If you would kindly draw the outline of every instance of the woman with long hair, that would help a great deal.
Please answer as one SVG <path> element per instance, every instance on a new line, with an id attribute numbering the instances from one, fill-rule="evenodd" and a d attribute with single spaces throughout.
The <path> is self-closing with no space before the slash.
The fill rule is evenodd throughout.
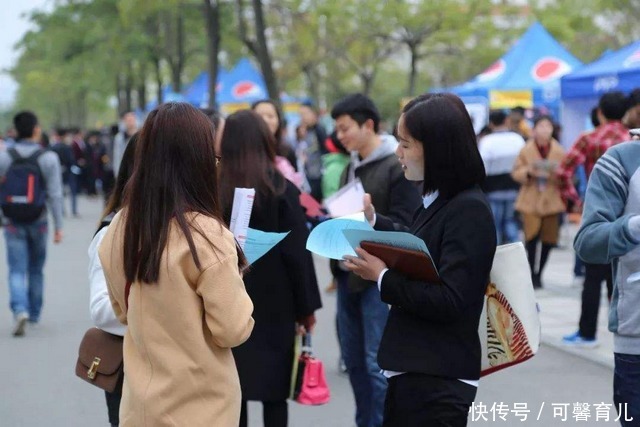
<path id="1" fill-rule="evenodd" d="M 304 178 L 302 174 L 296 171 L 298 162 L 295 151 L 291 145 L 285 141 L 285 129 L 283 125 L 283 115 L 278 105 L 273 101 L 268 99 L 255 102 L 250 108 L 259 115 L 266 123 L 273 136 L 273 143 L 276 156 L 275 159 L 276 166 L 281 173 L 290 181 L 300 189 L 302 189 L 304 182 Z"/>
<path id="2" fill-rule="evenodd" d="M 478 330 L 486 290 L 496 248 L 496 233 L 490 206 L 480 186 L 485 177 L 484 166 L 478 150 L 472 122 L 462 101 L 456 95 L 445 93 L 420 95 L 405 106 L 399 120 L 397 154 L 407 179 L 422 187 L 423 203 L 416 212 L 410 232 L 425 242 L 439 275 L 439 282 L 412 280 L 399 271 L 388 269 L 383 261 L 359 248 L 355 249 L 358 257 L 345 256 L 347 267 L 365 279 L 377 281 L 382 301 L 391 306 L 378 354 L 378 363 L 389 382 L 384 409 L 384 426 L 466 426 L 469 409 L 476 395 L 481 365 L 481 348 Z M 365 216 L 379 230 L 407 229 L 376 213 L 369 196 L 365 196 Z"/>
<path id="3" fill-rule="evenodd" d="M 134 157 L 135 148 L 137 143 L 138 133 L 135 133 L 130 139 L 125 149 L 114 188 L 110 195 L 105 208 L 97 231 L 88 249 L 89 260 L 90 306 L 90 312 L 92 320 L 95 326 L 112 334 L 120 336 L 125 336 L 126 328 L 118 319 L 112 308 L 103 268 L 98 255 L 98 249 L 114 216 L 121 207 L 126 185 L 133 171 Z M 122 377 L 113 392 L 105 391 L 109 422 L 112 427 L 117 427 L 119 423 L 119 411 L 122 394 Z"/>
<path id="4" fill-rule="evenodd" d="M 231 213 L 235 187 L 254 188 L 256 193 L 250 223 L 251 228 L 267 232 L 290 232 L 283 241 L 254 263 L 244 277 L 246 288 L 254 304 L 256 324 L 253 334 L 247 342 L 233 350 L 240 378 L 243 402 L 240 426 L 247 426 L 246 401 L 262 401 L 264 410 L 264 426 L 269 427 L 287 426 L 288 410 L 286 401 L 290 390 L 296 323 L 304 328 L 305 332 L 311 332 L 315 323 L 314 313 L 321 305 L 319 292 L 311 254 L 305 249 L 308 232 L 304 213 L 299 201 L 299 192 L 294 185 L 285 179 L 276 168 L 273 137 L 266 124 L 256 113 L 246 110 L 232 114 L 227 119 L 222 139 L 222 157 L 220 167 L 221 202 L 225 220 L 229 221 Z"/>
<path id="5" fill-rule="evenodd" d="M 121 322 L 128 325 L 124 340 L 124 365 L 126 369 L 120 413 L 121 426 L 154 425 L 237 425 L 240 413 L 240 385 L 231 349 L 249 338 L 254 322 L 251 316 L 253 305 L 244 287 L 241 273 L 246 261 L 233 236 L 223 223 L 218 195 L 214 126 L 204 114 L 186 103 L 166 103 L 150 113 L 140 133 L 135 153 L 134 172 L 128 184 L 123 208 L 115 216 L 99 249 L 113 309 Z"/>
<path id="6" fill-rule="evenodd" d="M 557 140 L 553 138 L 554 124 L 550 116 L 540 116 L 535 120 L 532 132 L 533 136 L 522 149 L 517 159 L 512 172 L 512 178 L 521 184 L 514 208 L 521 214 L 526 248 L 532 276 L 533 288 L 542 288 L 541 276 L 551 250 L 558 242 L 560 224 L 558 216 L 566 210 L 562 199 L 555 174 L 555 170 L 564 157 L 565 151 Z M 540 245 L 540 256 L 536 264 L 536 257 Z"/>

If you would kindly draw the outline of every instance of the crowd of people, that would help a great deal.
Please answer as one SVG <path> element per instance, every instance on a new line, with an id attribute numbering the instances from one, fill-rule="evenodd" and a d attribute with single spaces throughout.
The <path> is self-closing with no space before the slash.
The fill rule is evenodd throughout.
<path id="1" fill-rule="evenodd" d="M 124 374 L 115 391 L 106 393 L 109 422 L 114 425 L 248 425 L 247 401 L 262 402 L 264 426 L 286 426 L 296 335 L 313 333 L 316 313 L 322 306 L 313 260 L 305 245 L 310 229 L 318 218 L 311 218 L 301 195 L 306 193 L 320 202 L 357 178 L 365 189 L 364 217 L 376 230 L 409 232 L 425 241 L 441 278 L 439 284 L 411 280 L 362 249 L 330 265 L 337 297 L 336 329 L 341 355 L 355 398 L 355 422 L 358 427 L 447 425 L 464 426 L 479 384 L 481 354 L 478 328 L 496 245 L 524 240 L 534 288 L 543 288 L 542 275 L 566 212 L 585 212 L 575 248 L 586 264 L 580 331 L 565 337 L 567 345 L 594 345 L 601 282 L 607 278 L 614 285 L 612 299 L 620 323 L 616 330 L 616 367 L 615 402 L 637 402 L 637 368 L 637 317 L 624 311 L 633 303 L 620 295 L 634 290 L 620 284 L 632 274 L 640 228 L 633 184 L 636 145 L 612 147 L 630 139 L 629 127 L 640 127 L 640 89 L 627 96 L 617 91 L 603 95 L 595 109 L 594 130 L 582 135 L 567 152 L 558 141 L 558 128 L 551 116 L 539 115 L 528 125 L 521 109 L 490 112 L 488 128 L 478 138 L 464 103 L 454 94 L 425 94 L 404 106 L 393 135 L 381 132 L 382 117 L 372 99 L 359 93 L 344 97 L 330 109 L 336 129 L 328 135 L 313 104 L 300 107 L 301 123 L 289 139 L 278 103 L 265 99 L 226 117 L 211 109 L 198 109 L 186 103 L 164 103 L 150 113 L 140 128 L 134 113 L 125 114 L 117 133 L 57 129 L 46 138 L 34 113 L 21 111 L 14 119 L 15 134 L 8 134 L 0 154 L 1 193 L 9 264 L 9 284 L 15 336 L 24 335 L 29 322 L 37 323 L 41 312 L 48 210 L 54 218 L 54 242 L 61 242 L 65 186 L 71 195 L 71 214 L 78 215 L 77 195 L 105 195 L 105 209 L 89 250 L 90 311 L 96 327 L 124 338 Z M 249 226 L 257 230 L 290 234 L 279 244 L 250 266 L 229 228 L 236 187 L 256 189 Z M 32 220 L 6 196 L 9 181 L 26 176 L 28 202 L 47 196 Z M 573 182 L 581 166 L 589 185 L 585 202 Z M 607 204 L 606 192 L 616 193 L 618 204 Z"/>
<path id="2" fill-rule="evenodd" d="M 520 124 L 519 112 L 513 121 L 502 111 L 491 111 L 489 128 L 478 142 L 487 174 L 483 187 L 491 204 L 500 243 L 508 243 L 520 240 L 520 229 L 527 250 L 534 288 L 543 288 L 542 274 L 552 248 L 557 247 L 560 227 L 567 213 L 573 213 L 579 220 L 589 179 L 597 161 L 610 147 L 630 139 L 629 129 L 640 127 L 640 87 L 627 96 L 620 92 L 610 92 L 602 95 L 597 106 L 592 109 L 592 119 L 593 130 L 583 133 L 566 152 L 558 140 L 558 128 L 551 117 L 542 115 L 535 118 L 533 128 Z M 592 347 L 598 345 L 596 333 L 602 281 L 607 283 L 609 300 L 613 289 L 610 263 L 603 264 L 585 263 L 577 256 L 574 272 L 577 278 L 583 278 L 582 309 L 578 331 L 564 337 L 563 343 L 572 346 Z"/>

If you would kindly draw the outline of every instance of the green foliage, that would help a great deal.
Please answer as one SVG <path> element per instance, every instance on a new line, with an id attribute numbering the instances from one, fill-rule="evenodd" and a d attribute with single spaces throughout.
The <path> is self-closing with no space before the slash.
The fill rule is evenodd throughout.
<path id="1" fill-rule="evenodd" d="M 640 0 L 531 0 L 525 7 L 507 0 L 496 3 L 485 0 L 271 0 L 263 2 L 268 28 L 266 32 L 280 88 L 294 95 L 310 95 L 326 108 L 350 91 L 368 91 L 379 104 L 385 116 L 397 117 L 401 97 L 426 91 L 429 87 L 453 85 L 474 76 L 500 57 L 536 18 L 562 43 L 581 60 L 588 62 L 598 57 L 605 49 L 615 49 L 640 37 Z M 207 67 L 207 38 L 202 0 L 57 0 L 52 12 L 34 12 L 28 17 L 33 27 L 16 46 L 22 54 L 10 74 L 20 83 L 14 109 L 28 108 L 37 112 L 45 125 L 76 125 L 93 126 L 97 121 L 110 122 L 116 117 L 113 110 L 114 98 L 120 109 L 134 107 L 157 96 L 157 86 L 171 83 L 183 86 Z M 219 56 L 221 66 L 229 68 L 241 57 L 250 54 L 238 35 L 235 2 L 220 0 L 222 49 Z"/>

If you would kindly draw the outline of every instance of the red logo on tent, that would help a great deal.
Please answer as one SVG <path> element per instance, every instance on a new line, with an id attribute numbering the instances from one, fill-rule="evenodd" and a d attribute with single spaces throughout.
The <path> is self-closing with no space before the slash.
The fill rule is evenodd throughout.
<path id="1" fill-rule="evenodd" d="M 476 77 L 480 81 L 487 81 L 492 80 L 498 77 L 504 73 L 506 69 L 506 64 L 504 60 L 500 59 L 493 64 L 480 74 Z"/>
<path id="2" fill-rule="evenodd" d="M 544 82 L 558 78 L 566 74 L 571 71 L 571 66 L 561 59 L 554 57 L 545 57 L 537 61 L 534 65 L 531 71 L 532 77 L 539 82 Z"/>
<path id="3" fill-rule="evenodd" d="M 224 85 L 220 82 L 219 81 L 216 85 L 216 89 L 215 87 L 216 93 L 217 93 L 221 91 L 223 86 Z"/>
<path id="4" fill-rule="evenodd" d="M 623 63 L 624 67 L 628 68 L 640 65 L 640 49 L 638 49 L 628 57 L 627 57 Z"/>
<path id="5" fill-rule="evenodd" d="M 258 97 L 263 96 L 263 90 L 256 83 L 249 81 L 242 81 L 236 84 L 235 84 L 232 90 L 232 95 L 236 98 L 240 99 L 253 96 L 257 96 Z"/>

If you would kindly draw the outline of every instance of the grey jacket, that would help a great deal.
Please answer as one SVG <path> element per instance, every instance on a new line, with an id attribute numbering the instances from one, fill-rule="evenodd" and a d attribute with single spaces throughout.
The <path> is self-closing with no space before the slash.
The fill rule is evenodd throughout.
<path id="1" fill-rule="evenodd" d="M 417 186 L 406 179 L 395 153 L 397 142 L 393 136 L 381 135 L 382 144 L 366 158 L 361 160 L 356 152 L 351 154 L 351 162 L 344 172 L 341 181 L 341 186 L 357 178 L 361 180 L 365 192 L 370 193 L 372 198 L 372 202 L 377 212 L 389 218 L 394 222 L 407 226 L 411 225 L 413 215 L 422 202 L 421 196 Z M 349 289 L 354 292 L 364 290 L 367 286 L 375 285 L 375 282 L 367 281 L 350 272 L 349 281 Z"/>
<path id="2" fill-rule="evenodd" d="M 634 141 L 616 145 L 609 149 L 597 162 L 590 177 L 586 194 L 583 217 L 583 223 L 575 239 L 574 247 L 579 256 L 586 262 L 599 264 L 612 263 L 614 286 L 609 317 L 609 328 L 614 334 L 614 351 L 618 353 L 640 355 L 640 141 Z"/>
<path id="3" fill-rule="evenodd" d="M 46 190 L 48 207 L 52 214 L 54 221 L 55 230 L 62 230 L 63 202 L 63 192 L 61 168 L 60 161 L 57 154 L 52 151 L 46 151 L 38 157 L 38 161 L 44 180 Z M 20 156 L 24 157 L 28 157 L 41 147 L 35 143 L 30 141 L 20 140 L 15 144 L 15 148 Z M 0 177 L 5 176 L 12 162 L 10 154 L 5 150 L 0 151 Z M 47 211 L 45 210 L 39 220 L 47 221 Z"/>

